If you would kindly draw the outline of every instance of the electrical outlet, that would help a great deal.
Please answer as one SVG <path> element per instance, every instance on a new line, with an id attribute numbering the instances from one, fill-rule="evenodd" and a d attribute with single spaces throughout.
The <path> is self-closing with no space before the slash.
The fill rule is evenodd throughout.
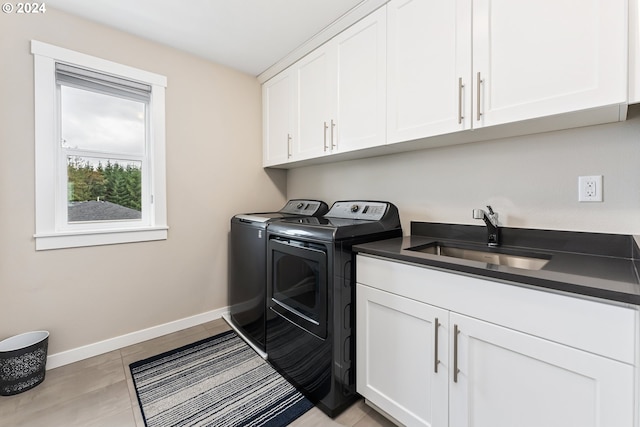
<path id="1" fill-rule="evenodd" d="M 601 174 L 597 176 L 579 176 L 579 193 L 578 198 L 579 202 L 603 202 L 603 178 Z"/>

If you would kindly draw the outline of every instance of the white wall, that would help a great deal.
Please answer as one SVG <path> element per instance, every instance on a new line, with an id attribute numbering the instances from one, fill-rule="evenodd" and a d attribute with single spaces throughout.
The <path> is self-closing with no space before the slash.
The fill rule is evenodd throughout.
<path id="1" fill-rule="evenodd" d="M 409 232 L 410 220 L 483 225 L 480 221 L 471 219 L 472 210 L 490 204 L 499 214 L 501 225 L 511 227 L 599 232 L 622 234 L 640 234 L 640 111 L 639 106 L 631 106 L 625 122 L 419 151 L 374 158 L 305 167 L 289 171 L 287 178 L 288 197 L 310 197 L 322 199 L 329 203 L 342 199 L 375 199 L 393 201 L 399 208 L 405 234 Z M 580 203 L 576 200 L 579 175 L 604 175 L 604 203 Z"/>
<path id="2" fill-rule="evenodd" d="M 284 171 L 264 171 L 261 167 L 261 88 L 255 78 L 154 43 L 48 8 L 44 15 L 0 14 L 0 339 L 31 330 L 46 329 L 51 332 L 49 353 L 53 354 L 227 306 L 227 244 L 230 217 L 236 213 L 280 208 L 285 202 L 286 180 Z M 33 60 L 30 50 L 31 38 L 167 76 L 166 106 L 167 182 L 169 238 L 165 241 L 35 252 L 34 238 L 34 115 Z"/>

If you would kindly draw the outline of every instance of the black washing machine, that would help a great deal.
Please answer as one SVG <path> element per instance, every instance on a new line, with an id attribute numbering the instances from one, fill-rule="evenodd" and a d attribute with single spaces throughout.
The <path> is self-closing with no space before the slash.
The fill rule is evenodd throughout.
<path id="1" fill-rule="evenodd" d="M 267 246 L 266 231 L 271 221 L 287 218 L 302 218 L 324 215 L 329 208 L 325 202 L 314 200 L 293 199 L 288 201 L 282 209 L 276 212 L 245 214 L 234 215 L 231 220 L 229 263 L 228 297 L 230 310 L 229 316 L 224 316 L 233 329 L 249 343 L 262 357 L 266 358 L 265 341 L 266 297 L 266 254 Z"/>
<path id="2" fill-rule="evenodd" d="M 325 216 L 319 217 L 285 219 L 272 222 L 268 227 L 267 278 L 268 304 L 266 338 L 268 360 L 281 374 L 329 416 L 334 417 L 358 398 L 355 388 L 355 257 L 352 245 L 402 236 L 400 220 L 397 208 L 392 203 L 369 201 L 341 201 L 334 204 Z"/>

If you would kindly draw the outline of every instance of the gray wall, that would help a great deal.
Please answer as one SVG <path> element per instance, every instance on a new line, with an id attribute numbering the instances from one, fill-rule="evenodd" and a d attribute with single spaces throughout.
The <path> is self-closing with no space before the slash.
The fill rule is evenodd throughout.
<path id="1" fill-rule="evenodd" d="M 330 202 L 341 199 L 375 199 L 392 201 L 399 207 L 405 233 L 409 232 L 410 221 L 424 221 L 483 225 L 471 217 L 472 209 L 491 204 L 499 214 L 501 225 L 512 227 L 633 234 L 640 234 L 640 111 L 636 105 L 629 108 L 628 120 L 624 122 L 419 151 L 374 158 L 305 167 L 292 170 L 287 175 L 288 197 L 315 197 Z M 604 203 L 579 203 L 577 197 L 579 175 L 604 175 Z"/>
<path id="2" fill-rule="evenodd" d="M 138 38 L 47 8 L 46 14 L 34 15 L 0 14 L 0 306 L 0 339 L 29 330 L 48 329 L 51 333 L 49 354 L 53 354 L 227 306 L 227 250 L 229 219 L 234 213 L 281 208 L 285 201 L 286 181 L 284 171 L 265 172 L 261 167 L 261 90 L 256 78 Z M 33 58 L 29 51 L 31 38 L 167 76 L 166 106 L 167 180 L 169 239 L 165 241 L 35 252 L 34 240 L 34 113 Z"/>

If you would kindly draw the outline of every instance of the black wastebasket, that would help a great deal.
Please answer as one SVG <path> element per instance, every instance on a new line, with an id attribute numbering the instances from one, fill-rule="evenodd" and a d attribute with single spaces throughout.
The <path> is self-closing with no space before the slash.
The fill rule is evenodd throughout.
<path id="1" fill-rule="evenodd" d="M 49 331 L 35 331 L 14 336 L 0 341 L 0 396 L 7 396 L 14 395 L 29 390 L 44 381 L 47 356 Z"/>

